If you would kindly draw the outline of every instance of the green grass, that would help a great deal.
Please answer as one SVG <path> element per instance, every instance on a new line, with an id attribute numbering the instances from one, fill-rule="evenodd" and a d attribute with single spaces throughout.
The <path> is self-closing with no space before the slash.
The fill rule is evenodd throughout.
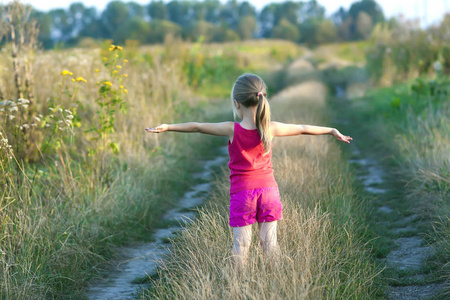
<path id="1" fill-rule="evenodd" d="M 390 191 L 382 201 L 395 211 L 389 214 L 378 214 L 374 206 L 373 219 L 377 222 L 370 222 L 375 236 L 382 236 L 372 242 L 377 257 L 384 257 L 393 247 L 392 238 L 407 237 L 421 234 L 425 239 L 436 250 L 436 254 L 428 260 L 423 268 L 415 273 L 425 272 L 424 280 L 407 278 L 410 274 L 387 269 L 383 277 L 391 278 L 390 283 L 396 285 L 421 284 L 446 281 L 443 293 L 450 292 L 448 263 L 450 252 L 449 242 L 450 238 L 448 229 L 448 216 L 450 209 L 448 177 L 449 168 L 448 153 L 450 153 L 450 128 L 446 119 L 450 112 L 446 99 L 448 92 L 448 78 L 443 77 L 436 80 L 418 79 L 412 82 L 388 88 L 373 89 L 367 92 L 365 97 L 353 99 L 345 104 L 346 111 L 339 110 L 343 103 L 335 105 L 335 109 L 341 111 L 352 127 L 347 130 L 354 130 L 355 140 L 364 153 L 378 156 L 381 163 L 390 175 L 387 179 Z M 417 227 L 417 232 L 407 231 L 397 234 L 387 233 L 389 229 L 404 225 L 412 225 Z M 406 223 L 398 219 L 418 214 L 416 220 Z M 392 225 L 385 226 L 385 222 Z"/>

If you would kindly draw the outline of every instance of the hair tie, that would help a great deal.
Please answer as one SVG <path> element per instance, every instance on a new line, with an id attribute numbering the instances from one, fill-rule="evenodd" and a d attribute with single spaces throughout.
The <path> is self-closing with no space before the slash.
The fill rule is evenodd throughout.
<path id="1" fill-rule="evenodd" d="M 257 94 L 258 98 L 260 95 L 263 95 L 263 92 L 258 92 Z"/>

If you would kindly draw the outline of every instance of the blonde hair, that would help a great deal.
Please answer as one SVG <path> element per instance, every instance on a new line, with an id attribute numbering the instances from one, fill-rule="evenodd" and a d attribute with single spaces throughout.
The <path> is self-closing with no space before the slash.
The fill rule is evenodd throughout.
<path id="1" fill-rule="evenodd" d="M 236 120 L 236 113 L 234 100 L 246 107 L 250 107 L 257 106 L 255 121 L 258 132 L 260 135 L 266 153 L 270 151 L 271 144 L 270 137 L 270 106 L 267 99 L 267 88 L 263 80 L 259 76 L 249 73 L 245 73 L 238 78 L 233 86 L 231 94 L 231 99 L 234 116 Z"/>

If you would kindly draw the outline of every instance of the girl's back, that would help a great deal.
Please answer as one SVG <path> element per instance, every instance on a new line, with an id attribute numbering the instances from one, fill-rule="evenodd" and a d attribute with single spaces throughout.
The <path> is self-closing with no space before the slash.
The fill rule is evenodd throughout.
<path id="1" fill-rule="evenodd" d="M 231 172 L 230 177 L 230 192 L 232 193 L 240 191 L 258 188 L 277 186 L 273 173 L 271 158 L 271 151 L 266 152 L 257 129 L 244 129 L 237 121 L 234 125 L 234 132 L 232 141 L 227 142 L 230 156 L 229 167 Z"/>

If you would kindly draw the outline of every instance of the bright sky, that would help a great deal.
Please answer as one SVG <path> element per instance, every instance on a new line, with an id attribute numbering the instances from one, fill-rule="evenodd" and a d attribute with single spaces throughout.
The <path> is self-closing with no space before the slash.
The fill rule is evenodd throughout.
<path id="1" fill-rule="evenodd" d="M 449 11 L 450 7 L 450 0 L 376 0 L 382 8 L 387 17 L 402 15 L 409 19 L 416 18 L 420 18 L 422 25 L 434 23 L 440 21 L 445 13 Z M 31 4 L 34 7 L 39 10 L 47 11 L 54 8 L 67 8 L 73 2 L 83 2 L 87 7 L 95 6 L 101 12 L 111 0 L 61 0 L 57 1 L 53 0 L 22 0 L 22 2 Z M 318 2 L 326 8 L 326 14 L 329 15 L 336 11 L 341 6 L 348 9 L 352 3 L 356 2 L 356 0 L 318 0 Z M 286 0 L 247 0 L 259 10 L 268 3 L 279 2 L 283 2 Z M 152 0 L 135 0 L 133 1 L 142 4 L 148 4 Z M 10 2 L 7 0 L 0 0 L 0 4 Z M 124 3 L 130 0 L 123 0 Z M 227 1 L 221 0 L 222 3 Z M 167 0 L 163 2 L 171 2 Z"/>

